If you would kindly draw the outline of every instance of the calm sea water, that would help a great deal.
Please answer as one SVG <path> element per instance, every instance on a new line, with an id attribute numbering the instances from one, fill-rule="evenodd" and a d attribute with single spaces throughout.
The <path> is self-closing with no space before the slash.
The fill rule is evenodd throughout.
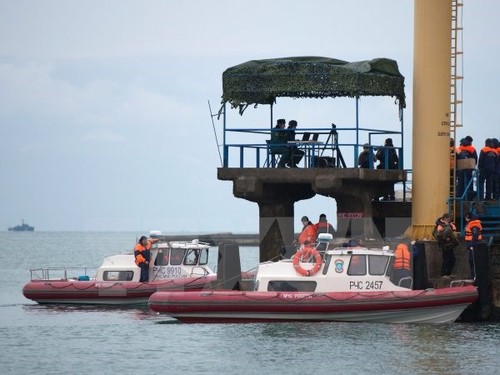
<path id="1" fill-rule="evenodd" d="M 29 268 L 47 266 L 83 266 L 98 267 L 104 256 L 131 250 L 139 233 L 38 232 L 30 233 L 0 232 L 0 374 L 7 374 L 288 374 L 409 374 L 498 374 L 500 370 L 500 324 L 477 324 L 456 323 L 440 325 L 417 324 L 313 323 L 224 324 L 183 324 L 143 308 L 114 308 L 42 306 L 24 298 L 21 291 L 23 284 L 29 280 Z M 241 248 L 243 271 L 252 268 L 258 260 L 258 248 Z"/>

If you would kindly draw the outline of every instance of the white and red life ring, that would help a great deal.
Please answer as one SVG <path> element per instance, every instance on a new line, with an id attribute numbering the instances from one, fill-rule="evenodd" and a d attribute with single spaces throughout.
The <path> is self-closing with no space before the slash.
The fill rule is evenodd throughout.
<path id="1" fill-rule="evenodd" d="M 307 245 L 301 247 L 295 254 L 293 258 L 293 265 L 296 271 L 303 276 L 311 276 L 315 274 L 320 270 L 322 263 L 322 258 L 316 248 L 311 245 Z M 310 257 L 314 258 L 314 266 L 310 269 L 305 269 L 300 265 L 301 260 L 312 258 Z"/>

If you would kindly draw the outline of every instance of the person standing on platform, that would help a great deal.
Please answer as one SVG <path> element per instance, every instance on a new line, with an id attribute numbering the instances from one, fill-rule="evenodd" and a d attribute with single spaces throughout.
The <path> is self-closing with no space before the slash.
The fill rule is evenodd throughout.
<path id="1" fill-rule="evenodd" d="M 475 269 L 474 254 L 475 246 L 482 242 L 483 237 L 482 234 L 482 226 L 481 222 L 478 216 L 474 213 L 470 212 L 465 215 L 466 226 L 465 230 L 466 254 L 468 253 L 468 258 L 470 273 L 470 277 L 475 280 L 476 274 Z"/>
<path id="2" fill-rule="evenodd" d="M 399 165 L 399 160 L 395 148 L 394 149 L 392 138 L 387 138 L 385 141 L 384 146 L 378 150 L 375 156 L 378 161 L 379 159 L 379 165 L 377 165 L 377 169 L 389 169 L 391 170 L 398 169 Z M 395 201 L 395 195 L 394 184 L 391 184 L 390 188 L 389 193 L 382 197 L 382 200 L 389 201 Z"/>
<path id="3" fill-rule="evenodd" d="M 496 148 L 492 139 L 489 138 L 485 140 L 485 146 L 481 150 L 479 155 L 478 164 L 479 175 L 477 188 L 478 190 L 478 195 L 480 200 L 493 200 L 494 194 L 494 180 L 496 169 L 497 159 L 498 157 Z"/>
<path id="4" fill-rule="evenodd" d="M 135 261 L 136 265 L 140 268 L 141 272 L 140 277 L 140 282 L 149 282 L 149 267 L 151 256 L 150 250 L 153 244 L 157 240 L 148 240 L 146 236 L 141 236 L 137 244 L 134 249 L 134 253 Z"/>
<path id="5" fill-rule="evenodd" d="M 455 224 L 448 213 L 446 213 L 436 220 L 434 232 L 433 233 L 438 242 L 438 246 L 442 253 L 442 257 L 441 278 L 448 278 L 451 276 L 456 260 L 454 252 L 455 247 L 458 246 L 459 242 L 457 238 L 457 228 Z"/>
<path id="6" fill-rule="evenodd" d="M 378 161 L 379 159 L 379 164 L 376 169 L 398 169 L 399 161 L 396 151 L 394 147 L 392 138 L 387 138 L 385 141 L 384 146 L 378 150 L 375 156 Z M 387 160 L 387 165 L 385 164 Z"/>
<path id="7" fill-rule="evenodd" d="M 468 136 L 460 140 L 460 145 L 457 150 L 456 156 L 457 162 L 457 198 L 461 198 L 464 194 L 467 187 L 472 179 L 473 171 L 476 167 L 478 158 L 476 150 L 472 145 L 473 138 Z M 473 187 L 470 186 L 465 196 L 466 200 L 473 200 L 474 194 Z"/>
<path id="8" fill-rule="evenodd" d="M 499 200 L 500 198 L 500 143 L 498 139 L 496 138 L 492 138 L 493 146 L 495 149 L 497 153 L 496 163 L 493 186 L 493 199 L 495 200 Z"/>

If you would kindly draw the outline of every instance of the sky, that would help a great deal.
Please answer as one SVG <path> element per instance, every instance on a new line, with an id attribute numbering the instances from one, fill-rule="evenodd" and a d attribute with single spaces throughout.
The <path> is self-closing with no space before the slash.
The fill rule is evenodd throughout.
<path id="1" fill-rule="evenodd" d="M 396 60 L 405 80 L 407 107 L 405 111 L 405 147 L 411 151 L 413 40 L 413 0 L 276 0 L 232 1 L 226 0 L 145 1 L 0 0 L 0 176 L 0 231 L 16 225 L 23 219 L 41 231 L 139 231 L 160 230 L 164 233 L 223 232 L 258 233 L 258 209 L 256 204 L 233 196 L 231 182 L 216 179 L 220 161 L 214 127 L 220 143 L 222 122 L 211 117 L 208 103 L 214 112 L 220 108 L 223 70 L 249 60 L 293 56 L 324 56 L 353 61 L 385 57 Z M 464 80 L 463 128 L 458 131 L 458 138 L 471 134 L 478 149 L 487 137 L 500 137 L 498 130 L 499 77 L 496 73 L 500 50 L 498 17 L 500 5 L 496 0 L 464 0 L 463 18 Z M 276 116 L 296 119 L 305 126 L 312 119 L 327 125 L 334 121 L 348 122 L 347 109 L 317 110 L 319 104 L 305 101 L 290 103 L 285 100 L 275 106 Z M 334 220 L 335 206 L 331 199 L 317 197 L 295 203 L 295 216 L 308 215 L 314 222 L 322 211 Z M 265 113 L 249 108 L 242 117 L 235 110 L 229 115 L 235 126 L 250 127 L 248 122 Z"/>

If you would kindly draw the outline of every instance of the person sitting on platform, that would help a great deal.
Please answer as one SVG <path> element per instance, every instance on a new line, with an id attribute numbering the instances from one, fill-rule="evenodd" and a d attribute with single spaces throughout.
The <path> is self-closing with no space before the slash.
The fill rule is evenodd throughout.
<path id="1" fill-rule="evenodd" d="M 288 139 L 287 132 L 285 128 L 286 124 L 286 119 L 278 119 L 275 127 L 271 131 L 271 138 L 269 142 L 270 146 L 270 154 L 282 154 L 278 165 L 279 168 L 284 168 L 286 164 L 290 163 L 291 157 L 291 152 L 290 147 L 286 146 Z"/>
<path id="2" fill-rule="evenodd" d="M 361 168 L 367 168 L 365 169 L 373 168 L 374 164 L 377 160 L 373 151 L 370 151 L 370 145 L 366 142 L 363 146 L 363 151 L 359 154 L 358 159 L 358 166 Z M 370 167 L 370 158 L 372 162 Z"/>
<path id="3" fill-rule="evenodd" d="M 290 161 L 287 165 L 292 168 L 296 168 L 298 163 L 299 164 L 305 153 L 301 150 L 295 145 L 291 145 L 293 146 L 290 146 L 291 160 Z M 296 120 L 290 120 L 288 124 L 287 133 L 287 139 L 290 143 L 291 142 L 295 141 L 295 128 L 296 130 L 298 124 Z"/>

